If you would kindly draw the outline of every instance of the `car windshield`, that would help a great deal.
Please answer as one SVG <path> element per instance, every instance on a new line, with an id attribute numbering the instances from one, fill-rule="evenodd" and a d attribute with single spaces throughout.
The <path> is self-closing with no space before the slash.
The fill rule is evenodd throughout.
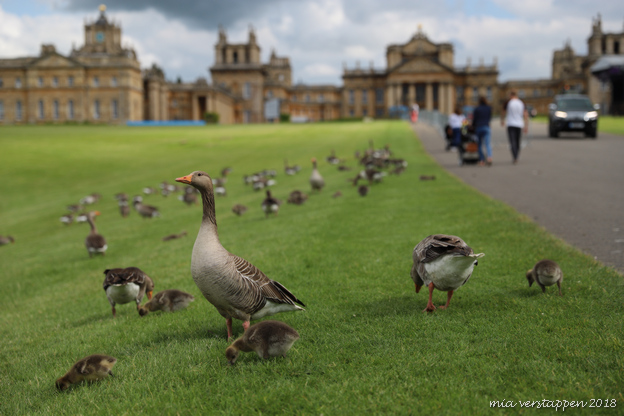
<path id="1" fill-rule="evenodd" d="M 593 111 L 593 106 L 588 98 L 571 98 L 569 99 L 565 99 L 559 100 L 557 108 L 558 110 L 567 111 Z"/>

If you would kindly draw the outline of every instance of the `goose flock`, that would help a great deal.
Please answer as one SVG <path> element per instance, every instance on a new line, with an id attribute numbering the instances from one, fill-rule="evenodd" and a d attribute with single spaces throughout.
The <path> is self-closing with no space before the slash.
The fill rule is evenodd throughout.
<path id="1" fill-rule="evenodd" d="M 200 292 L 225 320 L 229 345 L 224 353 L 227 361 L 231 366 L 237 361 L 240 352 L 255 352 L 262 359 L 284 356 L 299 338 L 299 332 L 281 321 L 267 320 L 251 325 L 252 321 L 285 312 L 305 311 L 305 303 L 283 284 L 271 278 L 249 261 L 227 250 L 220 242 L 217 226 L 216 207 L 216 196 L 228 196 L 225 186 L 232 168 L 226 168 L 214 179 L 206 172 L 197 170 L 175 179 L 176 185 L 163 181 L 159 186 L 162 197 L 180 192 L 178 199 L 191 208 L 201 200 L 202 210 L 198 233 L 191 254 L 191 275 Z M 424 313 L 432 313 L 437 309 L 448 309 L 453 293 L 468 282 L 484 253 L 477 253 L 457 236 L 436 233 L 425 238 L 413 248 L 410 274 L 417 294 L 424 286 L 429 291 Z M 187 308 L 195 299 L 193 295 L 176 289 L 166 289 L 153 296 L 155 281 L 138 267 L 118 267 L 104 270 L 105 279 L 102 286 L 111 307 L 112 315 L 116 317 L 118 305 L 133 304 L 141 318 L 156 311 L 175 312 Z M 356 175 L 345 178 L 362 197 L 374 194 L 375 187 L 390 179 L 389 175 L 400 175 L 408 168 L 405 160 L 394 157 L 388 146 L 376 150 L 372 146 L 365 151 L 355 153 L 361 168 Z M 79 204 L 67 206 L 70 213 L 61 217 L 61 222 L 68 226 L 82 216 L 91 228 L 84 242 L 89 256 L 105 255 L 109 244 L 96 228 L 96 218 L 101 215 L 99 210 L 87 210 L 86 206 L 98 203 L 102 197 L 95 193 L 82 198 Z M 108 377 L 118 359 L 104 355 L 91 355 L 76 362 L 67 373 L 56 381 L 57 389 L 64 390 L 82 381 L 95 381 Z M 277 216 L 282 203 L 270 189 L 276 184 L 277 171 L 269 169 L 243 176 L 243 181 L 255 191 L 264 190 L 265 197 L 259 205 L 266 218 Z M 557 285 L 561 296 L 562 271 L 556 262 L 546 259 L 536 263 L 525 275 L 530 286 L 535 283 L 545 292 L 547 286 Z M 130 203 L 127 193 L 115 194 L 122 219 L 135 214 L 147 220 L 158 217 L 161 211 L 155 206 L 144 203 L 142 195 L 135 195 Z M 326 182 L 321 172 L 326 166 L 319 168 L 316 158 L 312 158 L 309 182 L 310 199 L 322 197 Z M 344 173 L 352 170 L 333 151 L 325 159 L 328 165 Z M 297 189 L 289 193 L 287 203 L 302 206 L 309 198 L 304 191 Z M 446 304 L 435 307 L 432 299 L 434 290 L 447 292 Z M 284 174 L 290 176 L 300 174 L 301 168 L 284 160 Z M 233 320 L 242 321 L 243 336 L 234 338 Z M 242 204 L 235 204 L 231 210 L 238 217 L 250 210 Z M 187 231 L 162 237 L 163 242 L 185 237 Z M 144 196 L 158 194 L 156 187 L 146 187 L 142 189 Z M 10 236 L 0 236 L 0 246 L 12 243 L 16 240 Z M 420 181 L 436 180 L 434 175 L 420 175 Z M 334 199 L 343 196 L 342 190 L 331 195 Z M 141 305 L 145 295 L 149 301 Z M 131 215 L 131 204 L 136 213 Z"/>

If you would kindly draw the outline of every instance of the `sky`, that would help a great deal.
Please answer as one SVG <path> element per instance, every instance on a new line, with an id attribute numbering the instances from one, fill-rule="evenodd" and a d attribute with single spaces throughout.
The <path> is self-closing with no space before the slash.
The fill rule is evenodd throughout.
<path id="1" fill-rule="evenodd" d="M 167 79 L 191 82 L 203 77 L 210 81 L 209 67 L 214 64 L 214 46 L 217 42 L 219 26 L 224 28 L 230 43 L 247 43 L 250 25 L 254 28 L 261 51 L 262 62 L 267 63 L 272 50 L 279 56 L 290 57 L 294 83 L 342 85 L 343 68 L 365 67 L 386 68 L 385 52 L 388 44 L 405 44 L 421 28 L 430 41 L 437 43 L 452 42 L 455 54 L 454 66 L 478 65 L 480 61 L 489 66 L 496 61 L 499 69 L 499 81 L 550 78 L 552 53 L 569 42 L 577 55 L 587 55 L 587 38 L 591 35 L 592 20 L 601 14 L 603 32 L 618 33 L 624 32 L 624 8 L 620 0 L 586 1 L 582 0 L 391 0 L 64 0 L 0 0 L 0 59 L 39 55 L 42 42 L 54 44 L 58 53 L 68 55 L 73 45 L 79 47 L 84 44 L 84 21 L 98 18 L 100 4 L 107 4 L 107 17 L 122 26 L 122 45 L 135 49 L 142 67 L 146 68 L 155 63 L 163 69 Z"/>

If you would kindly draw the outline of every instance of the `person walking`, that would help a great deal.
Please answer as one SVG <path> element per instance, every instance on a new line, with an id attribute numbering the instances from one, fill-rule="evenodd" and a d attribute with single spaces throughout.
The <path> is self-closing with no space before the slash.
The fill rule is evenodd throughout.
<path id="1" fill-rule="evenodd" d="M 504 106 L 501 117 L 501 127 L 507 125 L 508 138 L 510 143 L 513 160 L 513 164 L 517 164 L 520 150 L 521 136 L 521 132 L 528 133 L 528 112 L 524 104 L 517 96 L 517 92 L 513 89 L 510 93 L 510 99 Z"/>
<path id="2" fill-rule="evenodd" d="M 490 123 L 492 111 L 484 96 L 479 96 L 479 104 L 473 111 L 472 125 L 478 140 L 479 165 L 483 166 L 484 165 L 491 166 L 492 162 L 491 135 Z M 485 147 L 486 154 L 484 154 L 483 147 Z"/>
<path id="3" fill-rule="evenodd" d="M 461 139 L 461 131 L 466 117 L 462 114 L 460 106 L 456 106 L 454 113 L 450 114 L 448 120 L 449 127 L 451 128 L 452 132 L 451 146 L 456 147 L 460 155 L 460 161 L 463 150 Z"/>

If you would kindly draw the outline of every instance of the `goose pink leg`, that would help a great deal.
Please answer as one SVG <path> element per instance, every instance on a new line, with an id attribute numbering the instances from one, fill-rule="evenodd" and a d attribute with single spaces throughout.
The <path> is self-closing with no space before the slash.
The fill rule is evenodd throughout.
<path id="1" fill-rule="evenodd" d="M 434 288 L 434 285 L 432 281 L 428 286 L 429 290 L 429 297 L 427 305 L 423 312 L 433 312 L 436 308 L 433 304 L 432 300 L 432 296 Z"/>
<path id="2" fill-rule="evenodd" d="M 449 290 L 451 291 L 448 291 L 447 301 L 445 305 L 440 305 L 439 308 L 442 309 L 446 309 L 448 307 L 453 294 L 453 290 Z"/>

